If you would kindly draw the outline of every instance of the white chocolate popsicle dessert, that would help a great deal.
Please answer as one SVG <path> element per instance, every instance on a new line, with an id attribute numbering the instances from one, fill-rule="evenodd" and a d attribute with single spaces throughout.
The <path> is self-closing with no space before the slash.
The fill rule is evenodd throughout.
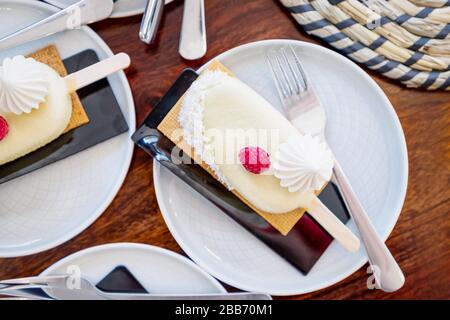
<path id="1" fill-rule="evenodd" d="M 31 58 L 20 56 L 5 59 L 0 69 L 0 165 L 10 162 L 28 154 L 46 145 L 62 135 L 69 124 L 72 113 L 71 93 L 112 73 L 127 67 L 130 62 L 129 57 L 125 54 L 118 54 L 64 78 L 60 77 L 52 68 Z"/>
<path id="2" fill-rule="evenodd" d="M 31 58 L 26 58 L 22 56 L 17 56 L 11 59 L 5 59 L 0 70 L 0 115 L 8 127 L 8 131 L 0 139 L 0 165 L 21 157 L 45 145 L 60 136 L 68 126 L 72 113 L 72 104 L 66 82 L 50 67 Z"/>
<path id="3" fill-rule="evenodd" d="M 359 239 L 326 208 L 316 196 L 326 185 L 331 178 L 334 161 L 332 154 L 326 145 L 317 138 L 299 133 L 286 118 L 261 96 L 240 80 L 220 70 L 206 70 L 191 86 L 183 98 L 179 115 L 179 119 L 185 142 L 193 148 L 197 157 L 207 164 L 217 178 L 231 190 L 234 189 L 255 207 L 260 210 L 274 214 L 282 214 L 303 207 L 339 242 L 351 252 L 359 249 Z"/>

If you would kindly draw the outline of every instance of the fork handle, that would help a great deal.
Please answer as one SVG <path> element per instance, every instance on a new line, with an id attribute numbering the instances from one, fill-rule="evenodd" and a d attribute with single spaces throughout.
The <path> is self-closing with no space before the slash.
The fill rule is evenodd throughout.
<path id="1" fill-rule="evenodd" d="M 334 173 L 338 185 L 352 217 L 356 224 L 359 230 L 360 236 L 365 246 L 376 282 L 380 289 L 387 292 L 392 292 L 401 288 L 405 281 L 405 276 L 389 250 L 377 233 L 368 216 L 352 188 L 346 176 L 339 163 L 335 160 Z"/>

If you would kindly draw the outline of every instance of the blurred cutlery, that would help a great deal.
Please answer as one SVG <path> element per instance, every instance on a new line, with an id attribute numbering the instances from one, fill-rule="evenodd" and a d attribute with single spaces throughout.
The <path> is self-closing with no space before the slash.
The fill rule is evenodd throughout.
<path id="1" fill-rule="evenodd" d="M 183 18 L 182 25 L 179 48 L 179 52 L 182 57 L 188 60 L 194 60 L 199 59 L 205 55 L 207 50 L 206 28 L 205 23 L 205 15 L 204 0 L 185 0 L 184 5 Z"/>
<path id="2" fill-rule="evenodd" d="M 43 276 L 13 279 L 0 281 L 0 294 L 7 295 L 12 292 L 12 296 L 29 298 L 31 297 L 38 298 L 37 296 L 21 295 L 19 290 L 23 290 L 28 288 L 37 289 L 35 288 L 46 289 L 56 296 L 62 299 L 73 300 L 81 299 L 98 300 L 272 300 L 271 296 L 266 294 L 249 292 L 209 294 L 145 294 L 117 293 L 103 292 L 88 280 L 82 277 L 76 278 L 70 275 L 51 275 L 49 276 Z"/>
<path id="3" fill-rule="evenodd" d="M 45 37 L 58 32 L 70 29 L 77 29 L 82 25 L 102 20 L 109 17 L 111 15 L 113 8 L 113 0 L 82 0 L 48 17 L 0 39 L 0 50 L 17 46 L 24 43 Z"/>
<path id="4" fill-rule="evenodd" d="M 140 39 L 145 43 L 149 44 L 153 42 L 156 36 L 160 22 L 164 7 L 164 0 L 148 0 L 144 13 L 140 28 L 139 35 Z"/>

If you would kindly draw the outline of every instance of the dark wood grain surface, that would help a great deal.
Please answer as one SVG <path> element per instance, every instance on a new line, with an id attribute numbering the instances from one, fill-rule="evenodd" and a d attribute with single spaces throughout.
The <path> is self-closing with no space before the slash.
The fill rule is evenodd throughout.
<path id="1" fill-rule="evenodd" d="M 396 293 L 385 293 L 379 290 L 368 290 L 366 284 L 367 276 L 365 266 L 353 275 L 333 286 L 310 294 L 292 297 L 292 299 L 450 299 L 450 191 L 450 94 L 442 92 L 429 92 L 407 89 L 372 72 L 368 71 L 388 96 L 399 116 L 406 136 L 410 166 L 407 198 L 399 220 L 387 243 L 403 269 L 407 279 L 404 287 Z M 115 52 L 126 51 L 132 58 L 132 67 L 126 72 L 134 95 L 137 112 L 137 122 L 141 122 L 183 68 L 196 67 L 215 56 L 233 47 L 257 40 L 279 38 L 298 39 L 323 45 L 303 32 L 279 3 L 274 0 L 206 0 L 208 42 L 209 46 L 207 56 L 199 62 L 185 62 L 178 54 L 178 44 L 182 13 L 182 2 L 178 0 L 166 7 L 156 45 L 149 47 L 140 42 L 137 37 L 141 17 L 105 20 L 92 26 Z M 113 242 L 139 242 L 152 244 L 178 252 L 182 251 L 169 232 L 160 214 L 155 195 L 152 176 L 152 160 L 146 153 L 136 148 L 128 176 L 119 193 L 105 213 L 91 226 L 72 240 L 51 250 L 22 258 L 0 259 L 0 279 L 37 274 L 53 263 L 70 254 L 91 246 Z"/>

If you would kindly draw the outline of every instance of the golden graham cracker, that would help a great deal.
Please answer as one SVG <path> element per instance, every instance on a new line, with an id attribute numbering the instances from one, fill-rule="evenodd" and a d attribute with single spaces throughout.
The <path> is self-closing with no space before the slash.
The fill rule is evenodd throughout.
<path id="1" fill-rule="evenodd" d="M 47 65 L 54 69 L 61 77 L 67 76 L 67 71 L 63 63 L 58 51 L 54 45 L 51 45 L 28 55 L 38 61 Z M 89 119 L 77 94 L 75 92 L 71 93 L 72 107 L 72 116 L 68 126 L 64 133 L 74 129 L 83 125 L 89 123 Z"/>
<path id="2" fill-rule="evenodd" d="M 199 164 L 205 170 L 215 178 L 216 178 L 214 174 L 207 164 L 201 161 L 197 155 L 196 157 L 194 150 L 184 141 L 182 136 L 180 136 L 181 128 L 178 120 L 182 99 L 180 99 L 163 120 L 158 127 L 158 130 L 162 133 Z M 231 190 L 239 199 L 245 203 L 261 216 L 283 235 L 287 235 L 288 233 L 295 225 L 305 212 L 305 210 L 300 208 L 290 212 L 282 214 L 273 214 L 262 211 L 256 208 L 239 193 L 235 190 Z M 234 76 L 227 68 L 217 61 L 212 61 L 208 67 L 209 70 L 220 70 Z"/>

